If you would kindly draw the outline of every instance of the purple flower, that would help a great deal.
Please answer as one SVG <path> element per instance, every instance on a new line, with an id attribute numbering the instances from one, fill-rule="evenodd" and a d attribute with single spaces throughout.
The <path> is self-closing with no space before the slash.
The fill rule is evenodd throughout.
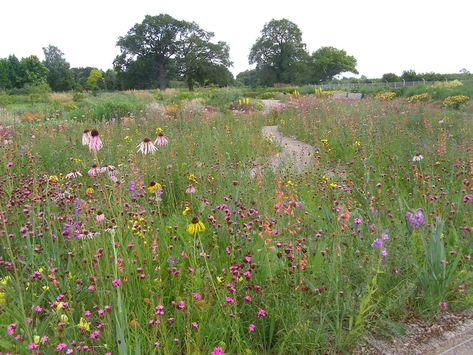
<path id="1" fill-rule="evenodd" d="M 421 208 L 417 209 L 415 213 L 409 212 L 407 212 L 405 217 L 408 222 L 411 229 L 416 229 L 423 225 L 425 225 L 425 219 L 423 213 Z"/>
<path id="2" fill-rule="evenodd" d="M 382 240 L 380 239 L 375 239 L 371 245 L 372 248 L 381 248 L 383 244 Z"/>
<path id="3" fill-rule="evenodd" d="M 224 355 L 224 352 L 222 348 L 218 346 L 219 347 L 216 347 L 212 350 L 211 355 Z"/>
<path id="4" fill-rule="evenodd" d="M 113 280 L 112 281 L 112 286 L 117 287 L 119 287 L 121 282 L 120 279 L 115 279 Z"/>

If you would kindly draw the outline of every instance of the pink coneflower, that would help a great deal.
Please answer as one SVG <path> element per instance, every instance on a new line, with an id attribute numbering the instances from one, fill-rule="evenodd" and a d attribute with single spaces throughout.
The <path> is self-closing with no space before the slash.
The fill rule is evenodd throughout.
<path id="1" fill-rule="evenodd" d="M 193 187 L 195 186 L 191 184 L 189 185 L 188 186 L 186 190 L 186 193 L 191 194 L 195 193 L 196 191 L 195 187 Z"/>
<path id="2" fill-rule="evenodd" d="M 114 166 L 110 165 L 104 165 L 104 166 L 100 168 L 100 173 L 105 173 L 105 172 L 110 176 L 108 177 L 115 176 L 117 174 L 117 170 Z"/>
<path id="3" fill-rule="evenodd" d="M 66 175 L 66 179 L 71 179 L 79 177 L 82 177 L 82 174 L 78 171 L 74 170 L 72 171 Z"/>
<path id="4" fill-rule="evenodd" d="M 97 177 L 100 173 L 101 172 L 99 167 L 94 163 L 90 169 L 88 171 L 89 176 L 93 177 Z"/>
<path id="5" fill-rule="evenodd" d="M 82 139 L 82 145 L 87 146 L 89 145 L 92 137 L 91 135 L 91 131 L 89 129 L 85 129 L 83 132 Z"/>
<path id="6" fill-rule="evenodd" d="M 90 134 L 91 134 L 91 137 L 88 145 L 89 147 L 89 151 L 94 152 L 98 152 L 103 146 L 103 144 L 99 136 L 99 132 L 95 129 L 93 129 Z"/>
<path id="7" fill-rule="evenodd" d="M 159 129 L 156 129 L 157 135 L 157 137 L 154 143 L 157 146 L 163 146 L 168 144 L 168 140 L 164 137 L 163 131 L 161 128 L 157 128 Z"/>
<path id="8" fill-rule="evenodd" d="M 97 222 L 101 222 L 105 220 L 105 215 L 101 212 L 99 211 L 96 216 L 95 219 Z"/>
<path id="9" fill-rule="evenodd" d="M 157 149 L 155 145 L 153 144 L 149 138 L 144 138 L 142 142 L 137 146 L 138 150 L 138 152 L 140 152 L 145 155 L 147 154 L 154 153 Z"/>

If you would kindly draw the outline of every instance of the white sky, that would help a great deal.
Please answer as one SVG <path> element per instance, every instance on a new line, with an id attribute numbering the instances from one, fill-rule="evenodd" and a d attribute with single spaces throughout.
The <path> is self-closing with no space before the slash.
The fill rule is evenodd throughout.
<path id="1" fill-rule="evenodd" d="M 14 53 L 19 58 L 34 54 L 43 59 L 42 47 L 52 44 L 60 48 L 65 54 L 66 59 L 73 67 L 84 66 L 98 67 L 105 70 L 112 67 L 112 63 L 119 50 L 115 45 L 118 37 L 125 34 L 136 22 L 141 22 L 146 14 L 153 15 L 167 13 L 176 18 L 196 22 L 205 30 L 214 32 L 217 40 L 225 40 L 230 46 L 234 74 L 249 68 L 248 53 L 264 25 L 272 19 L 286 18 L 297 24 L 302 31 L 304 41 L 311 52 L 322 46 L 332 46 L 345 50 L 357 59 L 359 72 L 369 77 L 380 77 L 383 73 L 392 72 L 399 74 L 404 70 L 411 69 L 421 72 L 453 73 L 465 68 L 473 72 L 473 27 L 472 22 L 473 4 L 472 0 L 318 0 L 227 1 L 223 0 L 117 0 L 113 1 L 97 0 L 0 0 L 0 58 Z"/>

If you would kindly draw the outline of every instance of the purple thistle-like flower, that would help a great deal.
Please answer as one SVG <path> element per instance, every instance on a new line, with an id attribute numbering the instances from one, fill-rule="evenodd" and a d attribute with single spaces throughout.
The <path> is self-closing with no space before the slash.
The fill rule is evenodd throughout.
<path id="1" fill-rule="evenodd" d="M 375 239 L 371 245 L 372 248 L 381 248 L 383 244 L 382 240 L 380 239 Z"/>
<path id="2" fill-rule="evenodd" d="M 425 220 L 422 209 L 418 208 L 415 213 L 409 212 L 406 213 L 406 219 L 409 223 L 410 228 L 412 229 L 416 229 L 423 225 L 425 225 Z"/>

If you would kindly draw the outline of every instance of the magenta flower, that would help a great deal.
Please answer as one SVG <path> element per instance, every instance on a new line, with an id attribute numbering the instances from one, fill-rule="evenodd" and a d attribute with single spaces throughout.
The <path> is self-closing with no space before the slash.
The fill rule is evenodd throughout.
<path id="1" fill-rule="evenodd" d="M 262 318 L 266 316 L 266 311 L 264 309 L 260 308 L 259 308 L 257 312 L 257 316 L 260 318 Z"/>
<path id="2" fill-rule="evenodd" d="M 56 349 L 57 351 L 61 351 L 67 347 L 67 344 L 63 343 L 60 343 L 56 345 Z"/>
<path id="3" fill-rule="evenodd" d="M 16 328 L 16 323 L 12 323 L 7 326 L 7 331 L 8 335 L 13 336 Z"/>
<path id="4" fill-rule="evenodd" d="M 425 220 L 422 209 L 418 208 L 415 213 L 410 212 L 410 211 L 406 213 L 405 217 L 408 222 L 411 229 L 416 229 L 423 225 L 425 225 Z"/>
<path id="5" fill-rule="evenodd" d="M 117 287 L 119 287 L 121 283 L 120 279 L 115 279 L 113 280 L 112 281 L 112 286 Z"/>
<path id="6" fill-rule="evenodd" d="M 256 327 L 254 324 L 250 324 L 248 328 L 249 330 L 249 332 L 254 332 L 254 331 Z"/>
<path id="7" fill-rule="evenodd" d="M 363 221 L 359 218 L 358 217 L 354 218 L 353 222 L 357 225 L 361 224 L 362 222 Z"/>
<path id="8" fill-rule="evenodd" d="M 224 353 L 223 348 L 218 346 L 219 347 L 216 347 L 212 350 L 211 355 L 224 355 Z"/>
<path id="9" fill-rule="evenodd" d="M 448 303 L 444 301 L 440 301 L 442 302 L 439 302 L 439 305 L 440 309 L 445 310 L 448 308 Z"/>
<path id="10" fill-rule="evenodd" d="M 231 304 L 235 302 L 234 298 L 230 297 L 232 296 L 227 296 L 226 298 L 226 302 L 230 304 Z"/>
<path id="11" fill-rule="evenodd" d="M 186 193 L 191 194 L 195 193 L 196 191 L 195 187 L 192 184 L 188 186 L 186 190 Z"/>
<path id="12" fill-rule="evenodd" d="M 100 335 L 100 331 L 96 330 L 90 333 L 90 337 L 91 339 L 95 339 L 99 337 Z"/>

